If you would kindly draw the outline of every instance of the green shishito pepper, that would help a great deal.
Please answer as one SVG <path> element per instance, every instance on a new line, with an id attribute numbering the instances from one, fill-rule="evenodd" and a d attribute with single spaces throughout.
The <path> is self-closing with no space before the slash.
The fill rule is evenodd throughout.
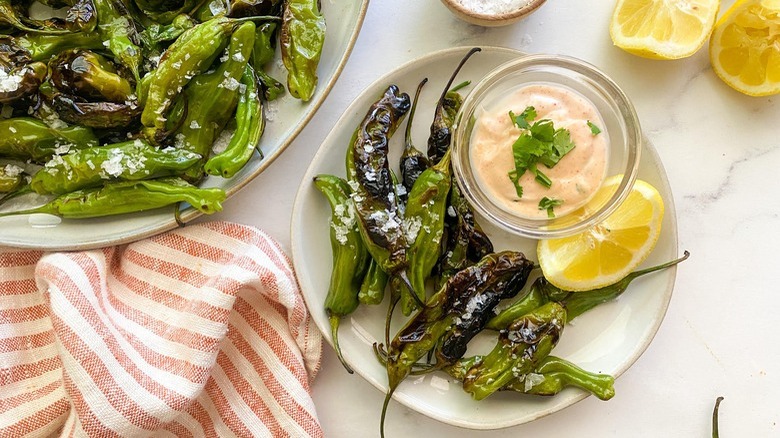
<path id="1" fill-rule="evenodd" d="M 183 202 L 188 203 L 203 213 L 210 214 L 222 210 L 221 204 L 226 196 L 223 190 L 216 188 L 199 188 L 190 184 L 179 178 L 162 178 L 155 180 L 151 180 L 107 183 L 104 187 L 80 190 L 63 195 L 40 207 L 25 210 L 0 213 L 0 217 L 40 213 L 46 213 L 70 219 L 93 218 L 151 210 Z"/>
<path id="2" fill-rule="evenodd" d="M 288 89 L 293 97 L 306 101 L 310 100 L 314 93 L 317 83 L 317 68 L 321 55 L 325 37 L 325 20 L 318 7 L 319 0 L 286 0 L 284 4 L 280 41 L 283 62 L 288 71 Z"/>
<path id="3" fill-rule="evenodd" d="M 231 178 L 245 166 L 252 156 L 255 150 L 259 151 L 258 146 L 265 127 L 262 104 L 253 68 L 247 63 L 240 82 L 243 86 L 240 92 L 236 112 L 236 129 L 226 149 L 208 160 L 205 165 L 205 172 L 211 175 L 218 175 L 224 178 Z"/>
<path id="4" fill-rule="evenodd" d="M 538 363 L 531 373 L 524 375 L 519 375 L 511 380 L 508 384 L 499 390 L 546 396 L 551 396 L 559 393 L 567 387 L 572 386 L 577 387 L 590 393 L 602 400 L 609 400 L 615 395 L 614 378 L 609 375 L 589 372 L 563 359 L 553 356 L 547 356 Z M 454 365 L 446 369 L 447 373 L 457 380 L 462 381 L 469 369 L 481 364 L 484 358 L 483 356 L 473 356 L 459 361 Z"/>
<path id="5" fill-rule="evenodd" d="M 97 31 L 103 41 L 107 41 L 107 47 L 114 56 L 117 62 L 127 67 L 132 73 L 137 82 L 140 78 L 140 67 L 143 62 L 141 49 L 136 42 L 140 42 L 138 32 L 126 6 L 119 0 L 92 0 L 98 17 Z"/>
<path id="6" fill-rule="evenodd" d="M 386 364 L 389 384 L 389 390 L 386 396 L 381 419 L 382 435 L 386 409 L 392 394 L 398 386 L 411 372 L 418 360 L 436 348 L 438 369 L 453 364 L 466 352 L 466 345 L 472 337 L 482 329 L 500 300 L 511 297 L 522 288 L 533 266 L 522 253 L 507 251 L 488 255 L 475 265 L 457 273 L 444 287 L 430 298 L 423 309 L 414 316 L 401 330 L 389 345 Z"/>
<path id="7" fill-rule="evenodd" d="M 349 200 L 350 189 L 346 182 L 340 178 L 329 175 L 318 175 L 314 180 L 314 184 L 326 197 L 330 205 L 332 214 L 331 218 L 330 237 L 333 256 L 333 265 L 328 292 L 325 302 L 325 309 L 330 321 L 333 343 L 339 359 L 350 374 L 354 373 L 344 359 L 338 341 L 338 330 L 340 319 L 354 311 L 359 305 L 358 294 L 365 274 L 369 265 L 370 257 L 362 241 L 357 225 L 355 213 Z"/>
<path id="8" fill-rule="evenodd" d="M 14 165 L 5 165 L 0 167 L 0 193 L 12 192 L 18 188 L 22 182 L 22 169 Z"/>
<path id="9" fill-rule="evenodd" d="M 500 332 L 498 342 L 492 351 L 465 373 L 463 380 L 463 388 L 477 400 L 481 400 L 504 387 L 520 376 L 525 376 L 532 372 L 543 359 L 547 357 L 560 338 L 566 319 L 566 311 L 559 303 L 551 302 L 538 308 L 513 322 L 506 330 Z"/>
<path id="10" fill-rule="evenodd" d="M 53 128 L 34 118 L 23 117 L 0 120 L 0 156 L 42 162 L 49 160 L 58 148 L 66 145 L 71 148 L 83 148 L 97 146 L 98 142 L 91 129 L 77 126 L 68 126 L 60 128 Z"/>
<path id="11" fill-rule="evenodd" d="M 196 76 L 186 88 L 184 94 L 188 108 L 185 118 L 176 136 L 177 144 L 186 149 L 207 157 L 215 141 L 233 114 L 238 102 L 241 85 L 240 80 L 244 74 L 253 45 L 255 27 L 253 23 L 245 22 L 231 36 L 225 59 L 213 72 Z M 205 160 L 189 169 L 184 178 L 193 182 L 198 181 L 203 177 Z"/>
<path id="12" fill-rule="evenodd" d="M 416 302 L 425 300 L 425 282 L 429 277 L 440 256 L 448 196 L 450 191 L 451 178 L 450 156 L 448 152 L 444 158 L 435 165 L 424 170 L 416 180 L 409 194 L 404 217 L 405 225 L 408 233 L 407 237 L 411 242 L 407 251 L 408 264 L 407 274 L 415 291 L 402 291 L 401 298 L 401 303 L 403 314 L 408 315 L 417 307 Z M 417 293 L 418 300 L 411 299 L 410 293 Z"/>
<path id="13" fill-rule="evenodd" d="M 42 34 L 59 34 L 68 33 L 69 31 L 65 29 L 61 29 L 54 27 L 49 28 L 43 23 L 36 20 L 32 20 L 26 17 L 21 17 L 18 11 L 11 0 L 0 0 L 0 24 L 7 24 L 21 31 L 26 32 Z M 30 25 L 26 24 L 25 22 L 32 24 Z M 31 25 L 37 26 L 33 28 Z"/>
<path id="14" fill-rule="evenodd" d="M 544 277 L 540 277 L 535 281 L 527 295 L 498 314 L 488 322 L 487 329 L 500 330 L 504 329 L 515 320 L 530 312 L 534 309 L 551 301 L 560 302 L 567 310 L 567 322 L 599 305 L 615 299 L 624 293 L 632 281 L 642 276 L 674 266 L 687 259 L 691 253 L 686 250 L 682 257 L 659 265 L 633 272 L 614 284 L 590 291 L 574 292 L 565 291 L 550 284 Z"/>
<path id="15" fill-rule="evenodd" d="M 408 198 L 408 194 L 412 189 L 416 181 L 422 173 L 430 166 L 426 156 L 414 146 L 411 134 L 411 130 L 419 97 L 423 87 L 427 82 L 429 78 L 424 78 L 418 85 L 407 122 L 404 141 L 405 147 L 400 160 L 401 180 L 406 193 L 400 197 L 405 203 Z"/>
<path id="16" fill-rule="evenodd" d="M 388 160 L 388 150 L 389 140 L 410 108 L 410 97 L 405 93 L 401 93 L 396 85 L 390 85 L 378 101 L 373 104 L 353 135 L 351 142 L 347 150 L 346 167 L 347 179 L 353 189 L 352 197 L 358 216 L 358 223 L 361 234 L 369 252 L 383 270 L 391 276 L 401 275 L 406 279 L 406 247 L 407 241 L 404 234 Z"/>
<path id="17" fill-rule="evenodd" d="M 200 155 L 186 150 L 173 148 L 159 149 L 141 140 L 136 140 L 104 146 L 79 150 L 62 156 L 57 155 L 45 165 L 45 167 L 34 175 L 30 183 L 31 189 L 40 194 L 63 194 L 85 188 L 96 186 L 107 180 L 124 180 L 129 181 L 155 178 L 172 175 L 182 172 L 200 160 Z"/>
<path id="18" fill-rule="evenodd" d="M 379 304 L 383 301 L 385 292 L 389 279 L 388 275 L 381 268 L 372 258 L 370 264 L 370 265 L 361 285 L 358 297 L 359 301 L 363 304 L 374 305 Z"/>
<path id="19" fill-rule="evenodd" d="M 216 17 L 185 31 L 164 53 L 158 67 L 144 88 L 146 96 L 141 99 L 146 104 L 140 119 L 144 126 L 160 130 L 164 129 L 166 121 L 166 112 L 173 102 L 190 80 L 208 69 L 231 39 L 231 35 L 241 27 L 247 28 L 248 19 L 231 19 L 224 17 Z M 240 53 L 243 58 L 238 61 L 245 65 L 253 48 L 255 26 L 251 25 L 251 38 L 241 37 L 241 45 L 248 44 L 248 48 L 243 48 Z M 240 71 L 233 79 L 237 85 L 244 69 L 242 64 Z"/>
<path id="20" fill-rule="evenodd" d="M 33 61 L 46 61 L 61 51 L 69 49 L 78 49 L 99 50 L 104 49 L 103 40 L 98 32 L 94 31 L 90 32 L 77 32 L 60 35 L 40 35 L 28 34 L 15 38 L 15 43 L 30 53 L 30 56 Z"/>
<path id="21" fill-rule="evenodd" d="M 263 93 L 266 100 L 270 101 L 274 100 L 284 93 L 284 87 L 279 81 L 272 77 L 264 71 L 265 66 L 273 61 L 275 54 L 274 36 L 276 35 L 277 23 L 263 23 L 257 27 L 253 53 L 251 62 L 260 81 L 263 87 Z"/>

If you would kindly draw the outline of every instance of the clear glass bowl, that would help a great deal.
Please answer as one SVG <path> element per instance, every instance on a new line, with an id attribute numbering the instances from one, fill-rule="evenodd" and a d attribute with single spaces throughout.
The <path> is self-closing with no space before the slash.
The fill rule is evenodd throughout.
<path id="1" fill-rule="evenodd" d="M 641 128 L 635 109 L 627 97 L 615 83 L 596 67 L 575 58 L 558 55 L 526 55 L 498 67 L 482 79 L 465 99 L 455 122 L 452 147 L 454 175 L 465 196 L 478 213 L 505 230 L 528 238 L 545 239 L 562 237 L 580 232 L 599 223 L 617 208 L 628 195 L 636 178 L 642 146 Z M 540 219 L 532 219 L 519 216 L 504 209 L 492 199 L 478 183 L 470 158 L 470 147 L 472 135 L 476 122 L 484 108 L 497 103 L 512 90 L 526 85 L 542 83 L 571 89 L 592 103 L 601 115 L 604 124 L 601 128 L 609 137 L 605 181 L 619 174 L 620 182 L 611 196 L 595 196 L 582 207 L 560 217 Z"/>

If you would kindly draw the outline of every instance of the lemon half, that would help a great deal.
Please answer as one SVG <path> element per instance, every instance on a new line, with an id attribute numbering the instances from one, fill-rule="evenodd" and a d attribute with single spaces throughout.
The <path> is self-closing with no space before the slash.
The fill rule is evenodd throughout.
<path id="1" fill-rule="evenodd" d="M 716 74 L 731 87 L 747 95 L 760 96 L 775 94 L 780 92 L 780 0 L 743 0 L 735 3 L 718 22 L 710 40 L 710 60 Z"/>
<path id="2" fill-rule="evenodd" d="M 660 194 L 653 186 L 641 180 L 637 180 L 625 201 L 609 216 L 601 223 L 585 231 L 575 235 L 558 239 L 540 240 L 537 249 L 537 254 L 543 274 L 552 284 L 564 290 L 577 291 L 591 290 L 616 283 L 635 269 L 652 251 L 660 235 L 664 210 L 664 204 Z M 607 180 L 596 195 L 613 194 L 620 182 L 623 176 L 616 176 Z"/>
<path id="3" fill-rule="evenodd" d="M 702 47 L 712 31 L 720 4 L 719 0 L 618 0 L 610 25 L 610 34 L 615 45 L 635 55 L 655 59 L 676 59 L 690 56 Z"/>

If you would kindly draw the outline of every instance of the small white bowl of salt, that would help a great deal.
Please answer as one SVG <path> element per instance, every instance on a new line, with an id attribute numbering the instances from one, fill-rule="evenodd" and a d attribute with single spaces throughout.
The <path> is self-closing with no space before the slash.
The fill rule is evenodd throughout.
<path id="1" fill-rule="evenodd" d="M 441 0 L 456 16 L 462 20 L 472 24 L 489 27 L 503 26 L 515 23 L 534 11 L 543 4 L 546 0 Z"/>

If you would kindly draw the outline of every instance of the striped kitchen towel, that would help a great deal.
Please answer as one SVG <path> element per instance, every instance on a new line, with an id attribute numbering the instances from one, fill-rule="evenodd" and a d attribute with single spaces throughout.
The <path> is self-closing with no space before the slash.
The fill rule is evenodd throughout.
<path id="1" fill-rule="evenodd" d="M 159 436 L 322 437 L 309 385 L 319 369 L 322 338 L 309 316 L 288 259 L 272 239 L 257 229 L 232 223 L 216 222 L 194 225 L 128 245 L 84 252 L 52 253 L 0 248 L 0 437 L 89 436 Z"/>

